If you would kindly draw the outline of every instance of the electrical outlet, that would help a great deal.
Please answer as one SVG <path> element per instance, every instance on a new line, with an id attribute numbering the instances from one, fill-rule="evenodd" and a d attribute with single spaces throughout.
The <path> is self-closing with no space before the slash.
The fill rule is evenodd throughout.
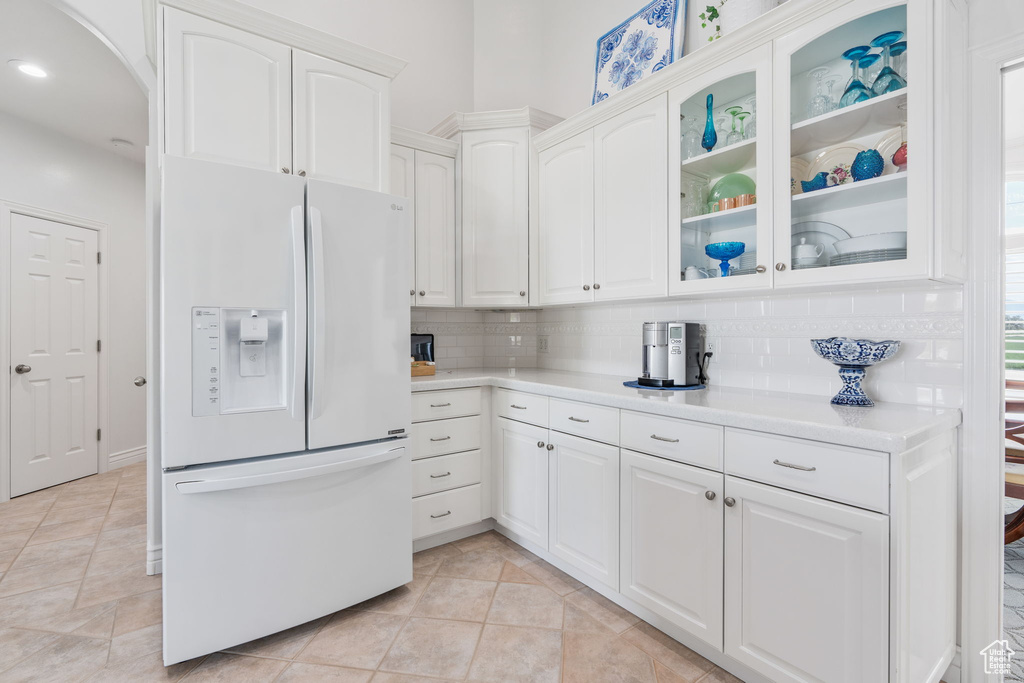
<path id="1" fill-rule="evenodd" d="M 715 353 L 717 350 L 717 346 L 714 340 L 707 339 L 709 340 L 705 340 L 705 352 L 711 353 Z"/>
<path id="2" fill-rule="evenodd" d="M 538 335 L 538 344 L 537 353 L 549 353 L 549 335 Z"/>

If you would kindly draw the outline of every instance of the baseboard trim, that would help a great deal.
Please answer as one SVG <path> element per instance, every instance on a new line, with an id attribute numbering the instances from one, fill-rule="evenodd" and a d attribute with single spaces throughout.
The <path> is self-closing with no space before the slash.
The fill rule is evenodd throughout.
<path id="1" fill-rule="evenodd" d="M 941 680 L 945 683 L 961 683 L 962 677 L 961 667 L 962 657 L 962 652 L 960 646 L 958 645 L 954 654 L 951 662 Z"/>
<path id="2" fill-rule="evenodd" d="M 455 529 L 430 536 L 418 539 L 413 542 L 413 552 L 418 552 L 463 539 L 495 528 L 495 523 L 493 518 L 488 518 L 479 522 Z"/>
<path id="3" fill-rule="evenodd" d="M 156 546 L 147 546 L 147 554 L 146 571 L 147 575 L 156 575 L 162 573 L 162 545 Z"/>
<path id="4" fill-rule="evenodd" d="M 126 450 L 108 455 L 108 469 L 114 469 L 141 462 L 146 461 L 147 447 L 144 446 Z"/>

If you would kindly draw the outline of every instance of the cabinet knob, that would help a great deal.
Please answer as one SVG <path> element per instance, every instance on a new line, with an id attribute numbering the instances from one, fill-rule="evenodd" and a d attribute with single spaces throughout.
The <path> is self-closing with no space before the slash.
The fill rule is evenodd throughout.
<path id="1" fill-rule="evenodd" d="M 600 285 L 596 283 L 593 286 L 594 290 L 598 290 L 600 289 Z"/>
<path id="2" fill-rule="evenodd" d="M 306 172 L 303 170 L 299 170 L 297 175 L 304 177 L 306 176 Z"/>
<path id="3" fill-rule="evenodd" d="M 147 385 L 147 379 L 142 376 L 138 376 L 133 380 L 134 386 L 141 387 Z"/>
<path id="4" fill-rule="evenodd" d="M 775 265 L 775 269 L 780 272 L 786 270 L 786 264 L 781 262 L 780 262 Z"/>
<path id="5" fill-rule="evenodd" d="M 549 443 L 549 444 L 546 445 L 546 449 L 549 451 L 552 451 L 555 447 L 554 445 Z"/>
<path id="6" fill-rule="evenodd" d="M 410 290 L 410 295 L 413 296 L 416 294 L 416 291 L 413 289 Z"/>
<path id="7" fill-rule="evenodd" d="M 715 499 L 716 495 L 717 494 L 713 491 L 708 490 L 710 491 L 706 491 L 705 496 L 707 500 L 711 501 Z"/>
<path id="8" fill-rule="evenodd" d="M 731 497 L 726 497 L 724 500 L 725 505 L 728 507 L 733 507 L 735 504 L 735 499 Z"/>
<path id="9" fill-rule="evenodd" d="M 425 292 L 424 290 L 420 290 L 419 292 L 419 296 L 425 296 Z"/>
<path id="10" fill-rule="evenodd" d="M 281 172 L 285 174 L 289 174 L 290 173 L 290 169 L 287 167 L 282 167 L 281 170 Z"/>
<path id="11" fill-rule="evenodd" d="M 521 297 L 525 297 L 526 296 L 526 292 L 525 290 L 521 290 L 519 294 Z"/>
<path id="12" fill-rule="evenodd" d="M 758 265 L 757 267 L 756 265 L 755 271 L 758 273 L 765 273 L 766 271 L 766 267 L 762 265 Z"/>
<path id="13" fill-rule="evenodd" d="M 585 284 L 583 287 L 584 291 L 588 291 L 591 289 L 590 285 Z"/>
<path id="14" fill-rule="evenodd" d="M 543 448 L 545 445 L 546 444 L 542 441 L 538 441 L 537 443 L 537 447 L 539 448 Z"/>

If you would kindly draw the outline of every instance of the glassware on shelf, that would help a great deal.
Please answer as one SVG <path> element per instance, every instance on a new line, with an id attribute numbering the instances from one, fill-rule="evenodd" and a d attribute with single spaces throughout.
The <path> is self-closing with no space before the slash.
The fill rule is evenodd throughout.
<path id="1" fill-rule="evenodd" d="M 906 58 L 905 54 L 907 45 L 906 41 L 900 41 L 890 46 L 890 55 L 893 61 L 893 67 L 897 72 L 906 81 L 907 76 L 906 67 Z"/>
<path id="2" fill-rule="evenodd" d="M 731 116 L 731 128 L 727 135 L 725 142 L 727 147 L 742 141 L 743 137 L 740 131 L 737 130 L 736 124 L 737 118 L 742 109 L 740 106 L 731 106 L 724 111 Z"/>
<path id="3" fill-rule="evenodd" d="M 843 58 L 850 60 L 852 73 L 839 103 L 839 107 L 843 108 L 869 99 L 873 96 L 873 92 L 865 86 L 861 79 L 860 70 L 860 60 L 871 51 L 869 46 L 858 46 L 847 50 L 842 54 Z"/>
<path id="4" fill-rule="evenodd" d="M 807 118 L 809 119 L 818 117 L 828 113 L 832 110 L 831 99 L 824 94 L 823 87 L 823 77 L 829 73 L 828 67 L 818 67 L 808 71 L 807 77 L 816 79 L 816 89 L 815 93 L 808 102 L 807 107 Z"/>
<path id="5" fill-rule="evenodd" d="M 706 99 L 706 120 L 705 127 L 701 143 L 702 147 L 708 152 L 712 151 L 718 141 L 718 135 L 714 127 L 713 114 L 713 95 L 709 93 Z"/>
<path id="6" fill-rule="evenodd" d="M 907 117 L 906 115 L 907 103 L 903 102 L 897 107 L 900 112 L 901 121 L 900 125 L 901 133 L 901 145 L 892 156 L 892 163 L 896 166 L 898 171 L 902 172 L 907 170 L 908 157 L 907 156 Z"/>
<path id="7" fill-rule="evenodd" d="M 701 135 L 698 129 L 695 117 L 682 115 L 681 117 L 684 130 L 680 140 L 680 151 L 682 160 L 686 160 L 697 156 L 702 153 L 701 140 Z"/>
<path id="8" fill-rule="evenodd" d="M 724 116 L 717 118 L 717 129 L 721 149 L 727 146 L 727 139 L 729 131 L 726 125 L 727 120 Z"/>
<path id="9" fill-rule="evenodd" d="M 876 96 L 888 93 L 906 87 L 907 81 L 891 66 L 891 46 L 903 37 L 903 31 L 890 31 L 879 36 L 871 41 L 871 45 L 882 49 L 882 66 L 881 70 L 872 83 L 872 90 Z"/>
<path id="10" fill-rule="evenodd" d="M 750 112 L 749 122 L 747 123 L 744 131 L 746 139 L 756 139 L 756 124 L 757 120 L 756 105 L 756 96 L 751 96 L 744 101 L 745 109 Z"/>
<path id="11" fill-rule="evenodd" d="M 705 254 L 712 259 L 720 261 L 720 266 L 722 277 L 727 277 L 729 274 L 730 265 L 729 261 L 738 257 L 744 253 L 746 244 L 742 242 L 720 242 L 709 244 L 705 247 Z"/>
<path id="12" fill-rule="evenodd" d="M 699 179 L 683 177 L 680 183 L 680 199 L 681 217 L 685 219 L 701 215 L 707 212 L 707 207 L 709 188 L 707 182 Z"/>
<path id="13" fill-rule="evenodd" d="M 743 110 L 736 114 L 736 118 L 740 123 L 740 139 L 743 140 L 749 139 L 747 135 L 746 130 L 745 122 L 751 115 L 751 113 L 747 111 Z"/>
<path id="14" fill-rule="evenodd" d="M 826 83 L 828 90 L 827 96 L 829 100 L 829 111 L 833 111 L 839 108 L 839 105 L 833 93 L 833 87 L 838 81 L 835 77 L 829 79 Z"/>
<path id="15" fill-rule="evenodd" d="M 861 58 L 859 64 L 861 72 L 861 79 L 864 84 L 873 84 L 881 69 L 880 63 L 881 59 L 881 55 L 872 53 Z M 869 85 L 868 89 L 873 98 L 875 94 Z"/>

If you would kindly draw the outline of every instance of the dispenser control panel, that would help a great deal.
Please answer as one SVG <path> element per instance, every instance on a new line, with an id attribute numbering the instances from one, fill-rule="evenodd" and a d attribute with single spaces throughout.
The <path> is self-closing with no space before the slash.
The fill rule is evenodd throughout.
<path id="1" fill-rule="evenodd" d="M 220 367 L 221 317 L 219 308 L 198 308 L 192 308 L 192 414 L 196 417 L 218 415 L 221 411 L 221 376 Z"/>
<path id="2" fill-rule="evenodd" d="M 683 336 L 683 325 L 669 325 L 669 337 L 670 355 L 677 355 L 682 354 Z"/>

